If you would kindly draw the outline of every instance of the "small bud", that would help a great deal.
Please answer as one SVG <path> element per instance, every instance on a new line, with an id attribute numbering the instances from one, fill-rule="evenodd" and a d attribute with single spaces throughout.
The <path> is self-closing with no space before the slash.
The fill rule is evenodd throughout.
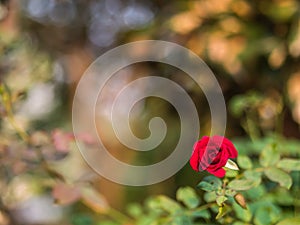
<path id="1" fill-rule="evenodd" d="M 247 206 L 246 201 L 244 197 L 241 193 L 237 193 L 234 197 L 235 201 L 244 209 L 247 209 Z"/>

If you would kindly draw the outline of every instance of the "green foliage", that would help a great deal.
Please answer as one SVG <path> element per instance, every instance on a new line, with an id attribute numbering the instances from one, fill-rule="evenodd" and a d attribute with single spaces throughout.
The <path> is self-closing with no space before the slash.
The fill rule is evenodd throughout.
<path id="1" fill-rule="evenodd" d="M 272 145 L 265 147 L 260 155 L 260 164 L 265 167 L 271 166 L 276 164 L 279 161 L 280 157 L 279 152 L 277 150 L 275 145 Z"/>
<path id="2" fill-rule="evenodd" d="M 195 190 L 190 187 L 181 187 L 183 188 L 179 188 L 179 191 L 178 189 L 176 197 L 178 201 L 182 201 L 187 207 L 193 209 L 191 208 L 195 208 L 199 205 L 200 201 L 199 198 L 196 193 Z"/>
<path id="3" fill-rule="evenodd" d="M 300 160 L 292 159 L 283 159 L 279 161 L 276 166 L 279 168 L 284 170 L 288 172 L 291 171 L 299 171 L 300 169 Z"/>
<path id="4" fill-rule="evenodd" d="M 246 155 L 239 155 L 238 159 L 237 160 L 239 166 L 243 169 L 252 169 L 253 165 L 251 159 Z"/>
<path id="5" fill-rule="evenodd" d="M 215 191 L 221 188 L 222 184 L 222 183 L 221 179 L 218 178 L 214 176 L 208 176 L 204 178 L 197 186 L 199 188 L 205 191 Z"/>
<path id="6" fill-rule="evenodd" d="M 248 190 L 254 187 L 255 185 L 255 181 L 248 179 L 242 179 L 238 180 L 232 180 L 228 185 L 228 187 L 232 189 L 237 191 L 241 191 Z"/>
<path id="7" fill-rule="evenodd" d="M 288 190 L 291 187 L 292 183 L 292 179 L 290 175 L 282 170 L 278 169 L 279 168 L 275 168 L 271 167 L 273 168 L 267 168 L 264 172 L 267 177 L 271 180 L 275 182 L 278 182 L 282 187 L 286 187 Z"/>
<path id="8" fill-rule="evenodd" d="M 300 223 L 300 218 L 288 218 L 286 219 L 285 219 L 276 224 L 277 225 L 299 225 Z"/>

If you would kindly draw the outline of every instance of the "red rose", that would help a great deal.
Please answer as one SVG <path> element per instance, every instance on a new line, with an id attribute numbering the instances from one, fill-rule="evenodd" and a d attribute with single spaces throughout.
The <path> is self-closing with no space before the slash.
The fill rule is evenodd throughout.
<path id="1" fill-rule="evenodd" d="M 192 155 L 190 159 L 190 164 L 192 168 L 196 171 L 203 171 L 205 170 L 214 175 L 218 177 L 224 177 L 226 172 L 223 168 L 226 164 L 229 158 L 236 158 L 238 154 L 236 149 L 230 140 L 221 136 L 214 136 L 210 138 L 205 135 L 203 138 L 195 143 L 194 148 Z"/>

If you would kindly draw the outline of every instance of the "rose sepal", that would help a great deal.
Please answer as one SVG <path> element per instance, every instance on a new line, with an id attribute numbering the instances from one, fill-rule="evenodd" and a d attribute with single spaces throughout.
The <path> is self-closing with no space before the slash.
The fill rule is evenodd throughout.
<path id="1" fill-rule="evenodd" d="M 228 168 L 229 169 L 235 170 L 239 170 L 239 168 L 235 162 L 230 159 L 228 159 L 227 162 L 224 167 Z"/>

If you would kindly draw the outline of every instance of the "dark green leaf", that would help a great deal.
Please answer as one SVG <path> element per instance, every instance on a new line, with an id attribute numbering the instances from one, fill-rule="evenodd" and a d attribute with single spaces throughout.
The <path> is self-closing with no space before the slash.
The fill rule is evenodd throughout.
<path id="1" fill-rule="evenodd" d="M 195 191 L 195 190 L 190 187 L 181 187 L 183 188 L 179 188 L 176 195 L 177 200 L 181 201 L 189 208 L 196 208 L 198 206 L 200 202 L 198 197 Z"/>
<path id="2" fill-rule="evenodd" d="M 197 188 L 202 189 L 202 190 L 210 192 L 215 190 L 213 186 L 213 185 L 208 182 L 204 181 L 201 181 L 197 186 Z"/>
<path id="3" fill-rule="evenodd" d="M 286 187 L 288 189 L 290 188 L 292 184 L 292 180 L 291 176 L 282 170 L 277 168 L 269 168 L 264 171 L 266 176 L 272 181 L 277 182 L 281 185 L 279 186 Z"/>
<path id="4" fill-rule="evenodd" d="M 197 188 L 199 188 L 205 191 L 214 191 L 219 189 L 220 187 L 221 189 L 222 183 L 221 179 L 218 178 L 214 176 L 208 176 L 204 178 L 203 181 L 200 182 L 197 186 Z"/>

